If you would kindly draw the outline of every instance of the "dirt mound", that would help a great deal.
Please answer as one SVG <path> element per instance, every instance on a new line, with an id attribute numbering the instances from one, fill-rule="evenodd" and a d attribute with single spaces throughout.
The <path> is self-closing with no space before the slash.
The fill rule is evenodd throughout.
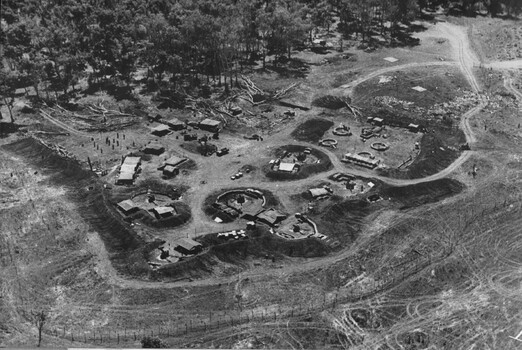
<path id="1" fill-rule="evenodd" d="M 324 133 L 330 129 L 334 124 L 332 121 L 327 120 L 318 118 L 313 118 L 315 119 L 310 119 L 299 125 L 291 134 L 291 135 L 295 140 L 315 143 L 319 141 L 323 137 Z"/>
<path id="2" fill-rule="evenodd" d="M 331 109 L 340 109 L 351 103 L 351 99 L 349 97 L 345 96 L 342 97 L 338 96 L 326 95 L 321 97 L 320 97 L 313 100 L 312 103 L 313 106 Z"/>
<path id="3" fill-rule="evenodd" d="M 410 166 L 405 170 L 396 169 L 378 170 L 381 175 L 395 178 L 408 179 L 415 179 L 429 176 L 443 170 L 453 163 L 453 161 L 459 157 L 460 151 L 453 147 L 446 146 L 451 141 L 452 137 L 460 141 L 452 143 L 456 145 L 460 142 L 466 142 L 463 133 L 459 130 L 453 134 L 455 135 L 438 133 L 428 133 L 424 134 L 421 140 L 420 145 L 421 150 L 418 156 Z"/>
<path id="4" fill-rule="evenodd" d="M 267 227 L 259 226 L 253 230 L 247 230 L 248 239 L 223 241 L 214 234 L 210 234 L 197 239 L 206 247 L 210 247 L 203 253 L 179 262 L 163 266 L 153 272 L 153 278 L 160 280 L 166 280 L 197 279 L 218 274 L 223 276 L 237 274 L 238 268 L 246 270 L 253 259 L 272 257 L 278 261 L 287 257 L 302 257 L 307 258 L 327 256 L 331 249 L 318 240 L 312 238 L 291 241 L 282 239 L 269 233 Z"/>
<path id="5" fill-rule="evenodd" d="M 322 232 L 328 232 L 328 236 L 332 236 L 339 240 L 346 242 L 352 242 L 356 239 L 365 217 L 369 215 L 373 210 L 373 208 L 366 200 L 347 200 L 333 205 L 326 209 L 323 215 L 316 219 L 313 215 L 312 217 L 320 228 Z"/>
<path id="6" fill-rule="evenodd" d="M 285 181 L 303 179 L 308 177 L 314 174 L 331 170 L 333 166 L 328 156 L 323 152 L 314 148 L 310 148 L 311 150 L 310 154 L 318 159 L 318 163 L 312 164 L 304 164 L 298 172 L 294 173 L 275 171 L 271 169 L 270 165 L 266 165 L 264 168 L 265 173 L 268 178 L 277 181 Z M 282 157 L 286 152 L 295 153 L 303 153 L 306 148 L 308 147 L 296 145 L 288 145 L 278 148 L 275 152 L 276 157 Z"/>
<path id="7" fill-rule="evenodd" d="M 428 203 L 436 202 L 459 193 L 464 189 L 464 185 L 456 180 L 446 178 L 438 180 L 401 187 L 388 187 L 384 184 L 380 194 L 385 197 L 389 197 L 393 201 L 397 201 L 402 204 L 401 210 L 402 209 L 419 206 Z"/>
<path id="8" fill-rule="evenodd" d="M 214 218 L 218 214 L 221 219 L 225 219 L 224 222 L 231 222 L 237 219 L 233 217 L 220 210 L 212 205 L 217 202 L 217 198 L 225 192 L 227 192 L 223 190 L 218 190 L 209 195 L 205 200 L 203 204 L 203 210 L 210 218 Z M 279 208 L 281 204 L 275 195 L 271 192 L 267 190 L 254 187 L 237 187 L 232 190 L 238 191 L 252 189 L 262 192 L 264 197 L 266 200 L 265 207 Z"/>

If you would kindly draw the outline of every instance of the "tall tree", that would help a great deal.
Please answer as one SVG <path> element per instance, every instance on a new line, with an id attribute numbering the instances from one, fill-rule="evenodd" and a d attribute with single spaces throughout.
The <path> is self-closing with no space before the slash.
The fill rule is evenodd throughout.
<path id="1" fill-rule="evenodd" d="M 37 347 L 41 347 L 42 336 L 43 330 L 48 320 L 48 313 L 45 311 L 42 310 L 38 311 L 32 311 L 31 314 L 34 323 L 37 328 L 38 334 L 38 340 Z"/>

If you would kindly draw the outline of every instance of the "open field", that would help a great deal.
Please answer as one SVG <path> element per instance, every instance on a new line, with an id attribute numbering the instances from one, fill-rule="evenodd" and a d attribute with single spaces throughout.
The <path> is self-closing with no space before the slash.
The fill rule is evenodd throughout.
<path id="1" fill-rule="evenodd" d="M 0 347 L 35 346 L 38 337 L 30 312 L 43 309 L 49 316 L 43 332 L 42 347 L 140 347 L 143 336 L 156 336 L 176 348 L 479 349 L 517 349 L 521 343 L 522 277 L 521 240 L 522 214 L 521 83 L 518 71 L 478 67 L 516 59 L 517 49 L 492 54 L 500 43 L 517 37 L 515 22 L 480 18 L 423 24 L 419 46 L 362 51 L 353 46 L 320 54 L 308 49 L 292 52 L 293 60 L 262 70 L 260 60 L 242 81 L 251 89 L 233 87 L 229 97 L 215 84 L 212 98 L 191 99 L 191 109 L 163 109 L 149 96 L 119 100 L 102 92 L 76 98 L 77 107 L 42 106 L 41 111 L 21 113 L 21 104 L 15 108 L 18 131 L 0 133 Z M 128 156 L 141 157 L 132 180 L 121 185 L 122 162 Z M 348 152 L 379 161 L 376 167 L 341 161 Z M 178 131 L 171 127 L 160 137 L 151 132 L 174 116 L 183 122 Z M 97 117 L 88 117 L 95 105 L 115 115 L 108 123 Z M 188 159 L 176 164 L 176 175 L 165 176 L 165 165 L 172 159 Z M 132 199 L 139 208 L 126 214 L 117 204 Z M 260 90 L 272 97 L 261 103 L 247 100 Z M 220 124 L 218 132 L 199 122 L 208 117 Z M 170 207 L 176 214 L 163 217 L 153 209 Z M 204 154 L 210 143 L 225 152 Z M 146 149 L 156 143 L 164 148 L 155 154 Z M 335 148 L 319 144 L 325 139 L 335 140 Z M 378 151 L 373 143 L 383 143 L 390 148 Z M 366 131 L 374 133 L 368 140 L 360 136 Z M 217 100 L 228 107 L 213 107 Z M 164 119 L 152 121 L 158 113 Z M 412 90 L 419 85 L 427 91 Z"/>

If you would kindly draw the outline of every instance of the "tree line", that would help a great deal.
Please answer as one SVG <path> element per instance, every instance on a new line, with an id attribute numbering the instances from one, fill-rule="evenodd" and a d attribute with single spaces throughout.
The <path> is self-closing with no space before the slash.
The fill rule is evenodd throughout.
<path id="1" fill-rule="evenodd" d="M 370 35 L 373 27 L 377 26 L 381 34 L 393 35 L 398 25 L 415 19 L 422 9 L 432 6 L 449 6 L 449 1 L 408 0 L 133 0 L 2 0 L 1 29 L 0 45 L 3 57 L 0 75 L 0 91 L 5 105 L 12 106 L 14 89 L 32 87 L 39 98 L 44 91 L 47 98 L 74 92 L 80 80 L 86 77 L 90 84 L 111 81 L 129 85 L 135 72 L 140 68 L 146 69 L 148 78 L 157 85 L 166 84 L 175 90 L 188 81 L 198 81 L 202 78 L 217 80 L 228 86 L 240 70 L 257 58 L 264 63 L 267 55 L 290 58 L 292 49 L 309 45 L 315 28 L 325 28 L 329 31 L 332 24 L 339 19 L 338 29 L 345 35 L 360 35 L 363 40 Z M 504 10 L 514 14 L 521 12 L 522 2 L 515 0 L 463 0 L 459 3 L 467 9 L 482 4 L 493 16 Z"/>

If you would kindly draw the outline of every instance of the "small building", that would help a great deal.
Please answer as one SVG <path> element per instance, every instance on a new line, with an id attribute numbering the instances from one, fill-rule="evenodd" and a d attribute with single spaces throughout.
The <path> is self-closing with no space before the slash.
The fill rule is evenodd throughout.
<path id="1" fill-rule="evenodd" d="M 163 171 L 163 175 L 168 176 L 166 177 L 171 177 L 175 176 L 179 174 L 179 169 L 173 166 L 169 165 L 168 165 L 164 167 Z"/>
<path id="2" fill-rule="evenodd" d="M 191 255 L 196 254 L 202 251 L 202 246 L 200 243 L 193 240 L 189 238 L 183 238 L 177 241 L 176 241 L 174 249 L 175 250 L 183 254 L 187 255 Z"/>
<path id="3" fill-rule="evenodd" d="M 164 136 L 170 133 L 171 132 L 169 126 L 168 126 L 164 124 L 160 124 L 152 128 L 152 129 L 151 133 L 157 136 Z"/>
<path id="4" fill-rule="evenodd" d="M 134 165 L 136 169 L 141 163 L 141 157 L 127 156 L 124 160 L 123 164 L 130 165 Z"/>
<path id="5" fill-rule="evenodd" d="M 120 172 L 120 174 L 117 181 L 117 184 L 122 185 L 126 185 L 133 184 L 134 180 L 134 172 Z"/>
<path id="6" fill-rule="evenodd" d="M 285 163 L 281 162 L 279 165 L 278 171 L 285 172 L 293 173 L 298 171 L 299 169 L 298 165 L 295 163 Z"/>
<path id="7" fill-rule="evenodd" d="M 265 210 L 258 214 L 256 219 L 272 227 L 276 225 L 288 217 L 286 215 L 272 208 Z"/>
<path id="8" fill-rule="evenodd" d="M 230 112 L 231 112 L 233 116 L 238 115 L 242 113 L 242 109 L 238 106 L 234 106 L 230 108 Z"/>
<path id="9" fill-rule="evenodd" d="M 128 184 L 132 184 L 134 181 L 137 172 L 141 163 L 141 157 L 137 157 L 128 156 L 124 160 L 120 168 L 120 174 L 116 183 L 122 185 Z"/>
<path id="10" fill-rule="evenodd" d="M 420 126 L 417 124 L 410 123 L 407 128 L 412 132 L 419 132 L 420 130 Z"/>
<path id="11" fill-rule="evenodd" d="M 384 124 L 384 120 L 381 118 L 374 117 L 372 121 L 374 125 L 378 126 L 382 126 Z"/>
<path id="12" fill-rule="evenodd" d="M 120 173 L 129 173 L 133 174 L 136 172 L 137 168 L 137 166 L 132 164 L 127 164 L 125 163 L 121 165 L 120 169 Z"/>
<path id="13" fill-rule="evenodd" d="M 144 153 L 149 154 L 158 155 L 162 154 L 165 150 L 164 146 L 160 144 L 156 143 L 152 143 L 148 145 L 147 145 L 143 151 Z"/>
<path id="14" fill-rule="evenodd" d="M 212 132 L 216 132 L 220 131 L 222 127 L 222 122 L 207 118 L 199 123 L 199 127 L 200 129 Z"/>
<path id="15" fill-rule="evenodd" d="M 161 207 L 156 207 L 152 209 L 152 211 L 157 219 L 161 219 L 166 218 L 173 216 L 176 212 L 174 208 L 170 206 L 159 206 Z"/>
<path id="16" fill-rule="evenodd" d="M 313 188 L 308 191 L 314 199 L 323 199 L 328 197 L 332 194 L 325 188 Z"/>
<path id="17" fill-rule="evenodd" d="M 172 130 L 181 130 L 186 128 L 186 124 L 176 118 L 173 118 L 165 122 Z"/>
<path id="18" fill-rule="evenodd" d="M 136 205 L 131 199 L 127 199 L 118 203 L 117 206 L 125 215 L 128 215 L 138 210 L 139 209 Z"/>
<path id="19" fill-rule="evenodd" d="M 345 154 L 341 160 L 343 162 L 350 162 L 355 164 L 358 165 L 372 169 L 373 169 L 378 166 L 379 162 L 378 160 L 368 158 L 361 156 L 357 154 L 348 153 L 346 154 Z"/>
<path id="20" fill-rule="evenodd" d="M 165 161 L 165 165 L 174 167 L 178 165 L 179 165 L 187 160 L 186 158 L 181 158 L 174 155 L 173 155 Z"/>

